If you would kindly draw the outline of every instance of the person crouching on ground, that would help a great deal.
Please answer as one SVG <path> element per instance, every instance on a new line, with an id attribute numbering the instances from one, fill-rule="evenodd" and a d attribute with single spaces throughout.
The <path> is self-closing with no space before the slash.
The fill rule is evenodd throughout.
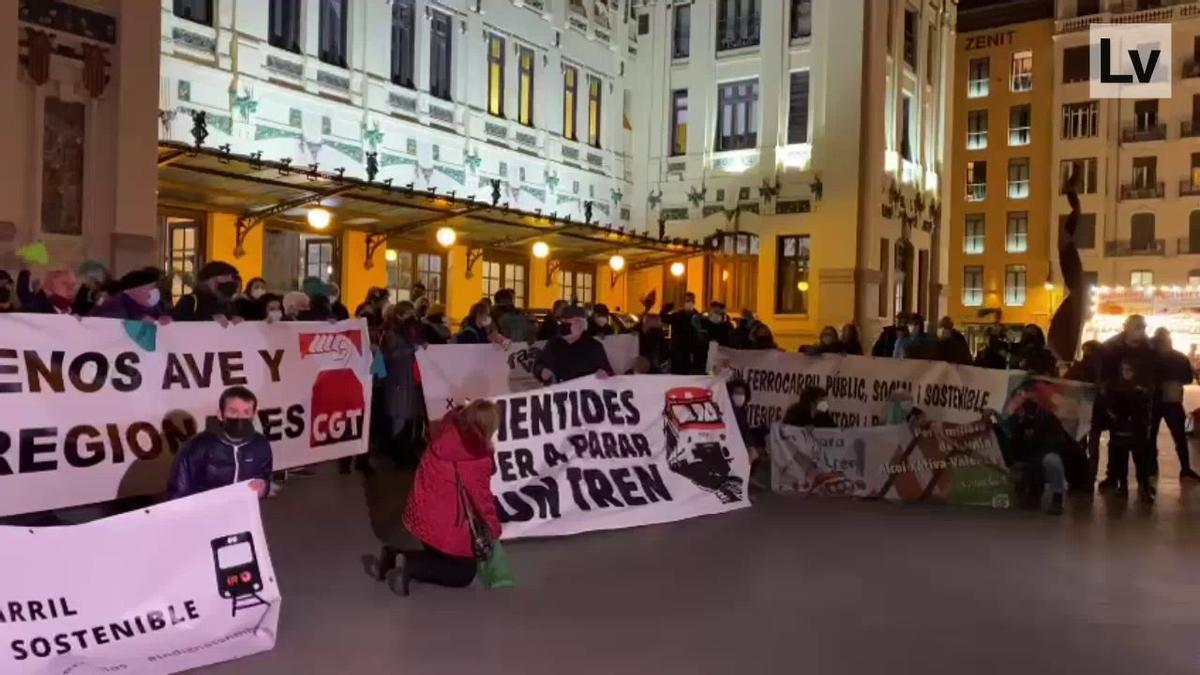
<path id="1" fill-rule="evenodd" d="M 492 541 L 498 540 L 502 530 L 490 484 L 494 463 L 492 439 L 500 421 L 497 407 L 492 401 L 476 400 L 467 406 L 453 411 L 441 419 L 432 430 L 429 447 L 420 460 L 403 520 L 407 530 L 423 544 L 423 550 L 402 553 L 386 576 L 389 587 L 395 593 L 406 596 L 413 580 L 449 587 L 466 587 L 474 580 L 478 565 L 473 547 L 470 519 L 478 517 L 477 526 L 485 529 Z"/>
<path id="2" fill-rule="evenodd" d="M 167 495 L 168 499 L 180 498 L 239 482 L 248 481 L 261 498 L 266 496 L 273 467 L 273 456 L 269 441 L 255 430 L 254 423 L 258 404 L 256 396 L 245 387 L 235 386 L 224 391 L 219 399 L 220 421 L 219 428 L 203 431 L 189 440 L 181 447 L 172 464 Z"/>
<path id="3" fill-rule="evenodd" d="M 1049 485 L 1051 497 L 1047 513 L 1054 515 L 1063 514 L 1064 495 L 1067 487 L 1066 463 L 1070 461 L 1079 466 L 1086 461 L 1080 456 L 1082 452 L 1068 434 L 1056 416 L 1045 410 L 1033 398 L 1027 398 L 1021 406 L 1005 421 L 997 429 L 1003 437 L 1007 463 L 1031 496 L 1040 500 L 1044 486 Z M 994 413 L 991 421 L 996 424 Z"/>

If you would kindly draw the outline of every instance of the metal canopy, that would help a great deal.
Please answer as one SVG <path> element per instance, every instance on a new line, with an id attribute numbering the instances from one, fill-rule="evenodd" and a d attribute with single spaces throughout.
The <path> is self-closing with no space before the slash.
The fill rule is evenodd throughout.
<path id="1" fill-rule="evenodd" d="M 226 145 L 219 148 L 196 147 L 176 142 L 159 142 L 158 199 L 163 204 L 237 213 L 239 235 L 265 221 L 272 226 L 313 233 L 306 221 L 307 208 L 318 203 L 335 214 L 328 232 L 357 231 L 367 233 L 373 241 L 399 247 L 407 243 L 427 244 L 438 227 L 451 226 L 457 231 L 458 243 L 473 249 L 511 248 L 538 240 L 548 243 L 556 260 L 602 260 L 618 251 L 632 262 L 660 261 L 703 253 L 702 245 L 681 239 L 661 240 L 612 228 L 513 209 L 483 201 L 434 193 L 409 186 L 390 185 L 390 181 L 365 181 L 310 167 L 293 167 L 289 161 L 262 160 L 260 152 L 250 156 L 228 153 Z"/>

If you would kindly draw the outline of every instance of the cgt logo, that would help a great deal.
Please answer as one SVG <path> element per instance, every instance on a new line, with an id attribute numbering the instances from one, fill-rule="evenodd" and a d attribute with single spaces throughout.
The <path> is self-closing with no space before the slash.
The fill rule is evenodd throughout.
<path id="1" fill-rule="evenodd" d="M 1089 30 L 1089 93 L 1092 98 L 1129 99 L 1170 98 L 1172 94 L 1171 55 L 1171 24 L 1093 24 Z"/>
<path id="2" fill-rule="evenodd" d="M 346 331 L 323 333 L 302 333 L 298 335 L 301 359 L 312 356 L 332 355 L 339 363 L 347 364 L 355 357 L 361 357 L 363 353 L 363 337 L 361 331 L 350 330 Z"/>
<path id="3" fill-rule="evenodd" d="M 354 367 L 364 354 L 362 331 L 351 331 L 299 334 L 301 358 L 328 357 L 343 367 L 321 371 L 313 383 L 310 425 L 310 447 L 318 447 L 362 439 L 364 434 L 365 402 L 363 387 Z"/>

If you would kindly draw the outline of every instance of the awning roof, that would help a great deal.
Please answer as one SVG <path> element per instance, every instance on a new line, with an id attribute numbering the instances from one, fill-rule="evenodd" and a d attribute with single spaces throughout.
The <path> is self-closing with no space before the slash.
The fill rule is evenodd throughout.
<path id="1" fill-rule="evenodd" d="M 477 249 L 527 251 L 534 240 L 546 241 L 556 259 L 601 261 L 618 252 L 631 263 L 652 264 L 703 252 L 701 245 L 681 240 L 661 240 L 613 228 L 562 219 L 465 198 L 340 176 L 336 173 L 292 166 L 288 163 L 226 152 L 223 148 L 194 147 L 180 142 L 160 141 L 158 151 L 158 196 L 160 203 L 240 214 L 250 227 L 268 220 L 271 225 L 312 232 L 305 219 L 308 208 L 317 202 L 335 214 L 329 232 L 349 230 L 368 233 L 394 247 L 408 242 L 429 243 L 435 230 L 445 225 L 455 228 L 459 243 Z"/>

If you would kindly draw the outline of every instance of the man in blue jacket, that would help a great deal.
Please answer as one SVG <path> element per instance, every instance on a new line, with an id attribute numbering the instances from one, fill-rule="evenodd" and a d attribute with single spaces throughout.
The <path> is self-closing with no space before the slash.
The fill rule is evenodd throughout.
<path id="1" fill-rule="evenodd" d="M 269 441 L 254 429 L 254 421 L 257 411 L 257 400 L 255 395 L 243 386 L 228 388 L 220 397 L 220 428 L 203 431 L 186 442 L 175 457 L 168 485 L 168 499 L 183 497 L 239 482 L 248 481 L 261 497 L 266 497 L 273 468 L 273 456 Z"/>

